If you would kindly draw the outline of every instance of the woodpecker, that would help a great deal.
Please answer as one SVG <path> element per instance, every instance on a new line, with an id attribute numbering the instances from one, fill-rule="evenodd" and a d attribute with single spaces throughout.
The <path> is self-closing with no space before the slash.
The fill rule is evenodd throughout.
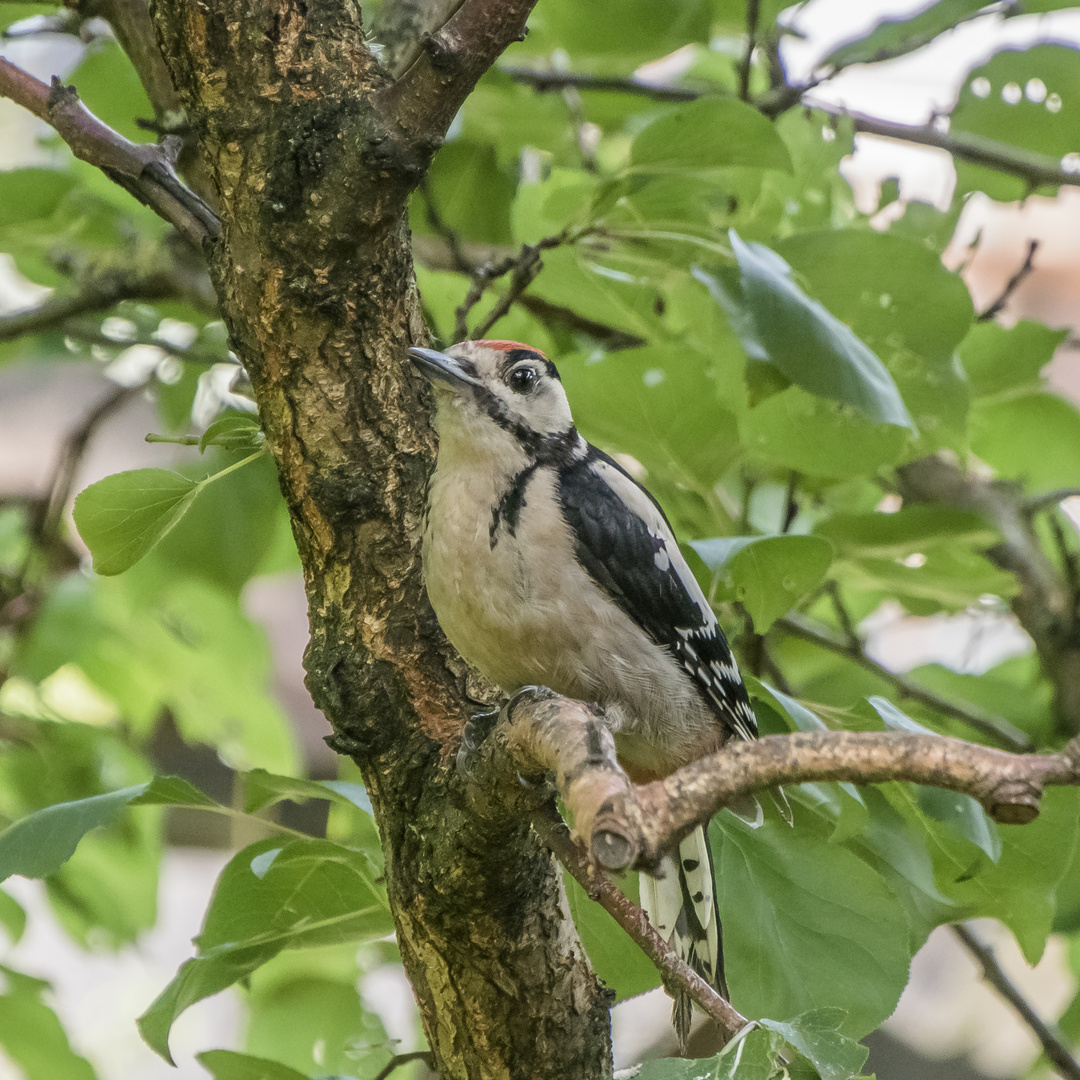
<path id="1" fill-rule="evenodd" d="M 600 704 L 614 737 L 619 761 L 635 783 L 651 782 L 721 747 L 729 738 L 755 739 L 757 722 L 725 635 L 679 549 L 671 527 L 656 500 L 615 461 L 578 434 L 556 366 L 539 351 L 516 341 L 463 341 L 444 352 L 412 347 L 408 355 L 435 388 L 438 458 L 429 487 L 423 534 L 423 570 L 431 604 L 448 639 L 484 676 L 509 694 L 528 684 L 542 684 L 563 695 Z M 641 876 L 642 905 L 653 925 L 698 973 L 727 998 L 712 857 L 705 829 L 698 826 L 661 865 L 656 879 Z M 684 1044 L 690 1021 L 690 1001 L 684 994 L 675 1000 L 673 1023 Z"/>

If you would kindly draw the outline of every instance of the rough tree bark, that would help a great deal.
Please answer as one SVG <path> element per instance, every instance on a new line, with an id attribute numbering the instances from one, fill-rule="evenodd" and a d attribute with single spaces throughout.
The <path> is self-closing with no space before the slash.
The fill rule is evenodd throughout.
<path id="1" fill-rule="evenodd" d="M 404 361 L 406 346 L 424 339 L 411 262 L 407 203 L 459 105 L 482 72 L 523 29 L 529 0 L 466 0 L 395 85 L 365 47 L 360 7 L 349 0 L 276 0 L 156 1 L 152 11 L 160 43 L 216 189 L 223 224 L 221 238 L 208 244 L 212 275 L 236 351 L 249 373 L 295 527 L 309 601 L 311 641 L 306 658 L 309 689 L 334 726 L 334 746 L 354 756 L 368 785 L 386 851 L 388 887 L 401 950 L 441 1077 L 598 1077 L 610 1072 L 608 999 L 583 959 L 551 856 L 531 835 L 527 817 L 470 805 L 448 755 L 463 725 L 463 666 L 443 640 L 422 591 L 418 551 L 423 493 L 435 452 L 426 391 Z"/>

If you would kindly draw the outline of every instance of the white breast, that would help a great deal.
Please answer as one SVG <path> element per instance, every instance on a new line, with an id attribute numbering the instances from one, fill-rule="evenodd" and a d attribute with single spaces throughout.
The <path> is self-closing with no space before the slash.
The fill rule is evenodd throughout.
<path id="1" fill-rule="evenodd" d="M 444 441 L 431 485 L 423 551 L 425 577 L 431 603 L 449 640 L 484 676 L 510 693 L 525 684 L 544 684 L 559 693 L 604 705 L 610 726 L 619 734 L 620 755 L 660 774 L 712 748 L 720 729 L 699 693 L 666 650 L 654 644 L 635 622 L 601 592 L 575 558 L 572 537 L 559 512 L 554 469 L 541 468 L 531 476 L 513 535 L 503 521 L 491 544 L 493 509 L 527 459 L 508 460 L 506 470 L 478 468 L 476 458 L 461 468 L 455 448 Z"/>

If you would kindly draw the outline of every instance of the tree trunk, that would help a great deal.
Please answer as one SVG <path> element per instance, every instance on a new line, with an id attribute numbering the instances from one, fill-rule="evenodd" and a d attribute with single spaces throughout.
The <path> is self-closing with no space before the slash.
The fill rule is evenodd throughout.
<path id="1" fill-rule="evenodd" d="M 211 270 L 235 349 L 251 376 L 264 428 L 276 458 L 302 561 L 309 602 L 311 641 L 306 658 L 309 689 L 334 726 L 336 747 L 353 755 L 364 773 L 382 836 L 399 943 L 441 1077 L 598 1077 L 611 1073 L 608 1000 L 583 957 L 563 900 L 559 874 L 518 811 L 476 812 L 450 757 L 463 723 L 463 665 L 442 638 L 423 591 L 418 560 L 424 487 L 436 453 L 426 388 L 404 359 L 407 345 L 424 339 L 411 259 L 407 203 L 463 96 L 511 36 L 495 43 L 491 11 L 476 13 L 488 37 L 456 67 L 424 55 L 410 71 L 416 81 L 393 85 L 364 45 L 360 9 L 348 0 L 159 1 L 152 7 L 158 36 L 219 195 L 224 231 L 210 253 Z M 467 0 L 455 18 L 480 6 L 523 24 L 530 4 Z"/>

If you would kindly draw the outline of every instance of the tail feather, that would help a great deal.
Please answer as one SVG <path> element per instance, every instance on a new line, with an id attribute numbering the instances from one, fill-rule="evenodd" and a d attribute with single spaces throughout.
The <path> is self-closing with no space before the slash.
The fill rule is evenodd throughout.
<path id="1" fill-rule="evenodd" d="M 656 877 L 641 876 L 641 904 L 652 925 L 674 948 L 677 954 L 727 999 L 728 993 L 724 972 L 721 929 L 712 854 L 704 827 L 699 826 L 680 843 L 677 853 L 663 857 Z M 689 1032 L 691 1013 L 689 996 L 682 992 L 675 997 L 672 1019 L 681 1045 L 685 1046 Z"/>

